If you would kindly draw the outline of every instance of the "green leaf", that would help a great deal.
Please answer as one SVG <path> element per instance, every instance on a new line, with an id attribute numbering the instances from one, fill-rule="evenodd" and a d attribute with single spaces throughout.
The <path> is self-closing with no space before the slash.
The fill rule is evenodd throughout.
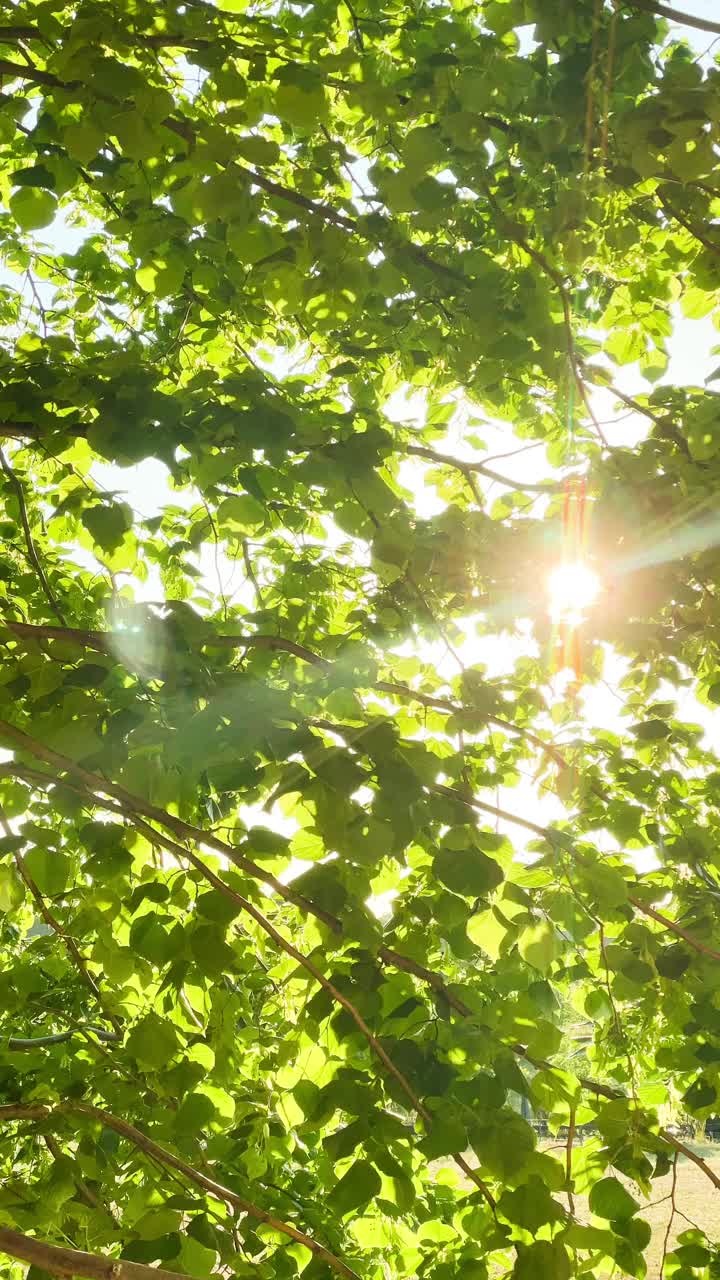
<path id="1" fill-rule="evenodd" d="M 221 521 L 229 523 L 240 529 L 253 529 L 265 522 L 266 512 L 261 504 L 248 494 L 242 494 L 227 499 L 221 503 L 218 509 L 218 516 Z"/>
<path id="2" fill-rule="evenodd" d="M 28 231 L 40 229 L 48 226 L 53 222 L 57 209 L 57 202 L 50 192 L 45 190 L 38 186 L 25 186 L 11 196 L 9 202 L 10 211 L 21 230 Z"/>
<path id="3" fill-rule="evenodd" d="M 364 1206 L 381 1191 L 381 1179 L 373 1165 L 365 1160 L 358 1160 L 346 1172 L 330 1193 L 328 1203 L 334 1213 L 343 1216 Z"/>
<path id="4" fill-rule="evenodd" d="M 558 939 L 552 924 L 548 921 L 542 920 L 523 929 L 518 938 L 518 950 L 523 959 L 529 964 L 543 973 L 549 973 L 559 952 Z"/>
<path id="5" fill-rule="evenodd" d="M 0 870 L 0 912 L 6 913 L 12 911 L 24 901 L 25 891 L 22 881 L 12 868 L 3 866 Z"/>
<path id="6" fill-rule="evenodd" d="M 84 121 L 74 125 L 68 125 L 63 132 L 63 142 L 71 158 L 81 164 L 85 165 L 95 158 L 105 140 L 103 132 L 90 121 Z"/>
<path id="7" fill-rule="evenodd" d="M 127 1050 L 143 1067 L 154 1069 L 167 1067 L 178 1047 L 176 1034 L 170 1023 L 151 1011 L 134 1027 L 127 1038 Z"/>
<path id="8" fill-rule="evenodd" d="M 176 1127 L 179 1133 L 204 1133 L 208 1125 L 216 1116 L 216 1110 L 210 1098 L 199 1092 L 191 1092 L 185 1096 L 178 1110 L 175 1121 Z"/>
<path id="9" fill-rule="evenodd" d="M 15 186 L 46 188 L 52 191 L 56 185 L 54 176 L 45 165 L 34 165 L 25 169 L 15 171 L 11 176 L 11 180 Z"/>
<path id="10" fill-rule="evenodd" d="M 309 131 L 317 127 L 327 119 L 327 104 L 323 88 L 307 88 L 289 84 L 281 84 L 276 93 L 274 103 L 274 110 L 281 120 L 286 121 L 298 130 Z"/>
<path id="11" fill-rule="evenodd" d="M 681 942 L 663 948 L 655 958 L 655 965 L 658 972 L 665 978 L 676 981 L 681 979 L 691 963 L 691 956 L 687 948 Z"/>
<path id="12" fill-rule="evenodd" d="M 507 935 L 507 926 L 503 924 L 493 910 L 487 910 L 473 915 L 468 922 L 466 931 L 470 940 L 485 951 L 495 962 L 498 958 L 502 944 Z"/>
<path id="13" fill-rule="evenodd" d="M 570 1259 L 566 1249 L 559 1240 L 537 1241 L 529 1246 L 519 1245 L 517 1249 L 517 1258 L 512 1272 L 513 1280 L 569 1280 L 572 1273 Z"/>
<path id="14" fill-rule="evenodd" d="M 433 872 L 439 881 L 454 892 L 469 897 L 484 897 L 502 882 L 503 876 L 502 870 L 492 858 L 473 848 L 459 851 L 442 848 L 435 856 L 433 863 Z"/>
<path id="15" fill-rule="evenodd" d="M 185 1235 L 182 1239 L 180 1252 L 175 1262 L 187 1275 L 195 1277 L 210 1277 L 215 1271 L 217 1263 L 217 1252 L 208 1248 L 190 1235 Z"/>
<path id="16" fill-rule="evenodd" d="M 692 1112 L 706 1110 L 714 1105 L 718 1095 L 717 1087 L 704 1077 L 700 1077 L 684 1092 L 683 1101 L 688 1109 Z"/>
<path id="17" fill-rule="evenodd" d="M 128 504 L 111 502 L 110 503 L 98 504 L 83 511 L 81 519 L 94 541 L 103 551 L 112 552 L 119 546 L 126 532 L 132 527 L 133 519 L 132 509 Z"/>
<path id="18" fill-rule="evenodd" d="M 28 851 L 24 856 L 23 860 L 25 868 L 42 894 L 52 897 L 61 894 L 68 885 L 71 869 L 70 859 L 64 854 L 58 851 L 36 846 Z"/>
<path id="19" fill-rule="evenodd" d="M 638 1211 L 640 1205 L 630 1194 L 619 1179 L 612 1177 L 607 1177 L 595 1183 L 592 1187 L 589 1194 L 589 1206 L 593 1214 L 601 1218 L 622 1220 L 629 1218 Z"/>
<path id="20" fill-rule="evenodd" d="M 656 719 L 653 719 L 631 726 L 631 730 L 640 741 L 655 741 L 667 738 L 671 733 L 670 727 L 662 720 Z"/>
<path id="21" fill-rule="evenodd" d="M 532 1176 L 528 1181 L 513 1191 L 505 1191 L 499 1202 L 499 1212 L 510 1222 L 516 1224 L 535 1235 L 543 1225 L 564 1219 L 565 1214 L 561 1205 L 553 1199 L 545 1183 L 538 1176 Z"/>

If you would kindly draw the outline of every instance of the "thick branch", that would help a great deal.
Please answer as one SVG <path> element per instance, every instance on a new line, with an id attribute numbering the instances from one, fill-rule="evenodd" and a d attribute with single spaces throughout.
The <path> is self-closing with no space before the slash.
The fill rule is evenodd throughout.
<path id="1" fill-rule="evenodd" d="M 720 35 L 720 22 L 716 22 L 689 14 L 653 0 L 623 0 L 626 6 L 644 11 L 654 16 L 666 18 L 673 22 L 710 33 Z"/>
<path id="2" fill-rule="evenodd" d="M 85 1252 L 44 1242 L 19 1232 L 5 1228 L 0 1228 L 0 1251 L 11 1257 L 31 1264 L 45 1272 L 58 1277 L 83 1277 L 89 1280 L 188 1280 L 188 1276 L 147 1265 Z"/>
<path id="3" fill-rule="evenodd" d="M 195 1185 L 244 1213 L 302 1244 L 347 1280 L 358 1280 L 356 1273 L 322 1245 L 298 1229 L 267 1212 L 192 1166 L 155 1142 L 131 1124 L 98 1107 L 82 1103 L 64 1102 L 56 1105 L 37 1103 L 0 1105 L 0 1121 L 20 1119 L 56 1120 L 68 1115 L 85 1116 L 116 1132 L 159 1163 L 180 1173 Z M 150 1280 L 158 1276 L 163 1280 L 163 1272 L 143 1266 L 140 1273 L 130 1273 L 126 1280 Z M 94 1277 L 96 1273 L 76 1270 L 66 1273 Z M 108 1279 L 117 1280 L 117 1274 Z"/>
<path id="4" fill-rule="evenodd" d="M 241 635 L 210 635 L 197 641 L 200 648 L 254 648 L 287 652 L 318 668 L 332 669 L 331 661 L 300 644 L 284 637 L 257 633 Z M 76 642 L 89 648 L 116 656 L 117 645 L 112 632 L 66 627 L 62 628 L 44 624 L 26 624 L 0 616 L 0 624 L 21 637 L 31 639 L 55 639 Z M 377 681 L 372 687 L 378 691 L 416 702 L 426 707 L 457 715 L 472 709 L 446 698 L 425 694 L 401 683 L 388 681 Z M 528 729 L 498 716 L 486 713 L 485 718 L 491 724 L 524 738 L 550 757 L 562 769 L 568 767 L 561 752 Z"/>
<path id="5" fill-rule="evenodd" d="M 270 873 L 209 832 L 205 832 L 153 805 L 122 787 L 83 768 L 65 756 L 42 744 L 7 722 L 0 720 L 0 735 L 21 751 L 28 752 L 60 772 L 78 778 L 95 796 L 104 794 L 114 797 L 129 815 L 141 814 L 167 828 L 180 837 L 215 849 L 230 861 L 262 884 L 267 884 L 281 897 L 313 915 L 334 930 L 337 923 L 334 917 L 289 888 Z"/>

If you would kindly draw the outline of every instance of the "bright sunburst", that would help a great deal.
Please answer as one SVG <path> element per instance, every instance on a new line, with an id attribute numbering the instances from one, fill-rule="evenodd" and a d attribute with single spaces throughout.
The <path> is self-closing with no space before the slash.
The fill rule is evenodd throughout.
<path id="1" fill-rule="evenodd" d="M 595 601 L 600 589 L 600 582 L 596 574 L 588 566 L 581 562 L 561 564 L 551 573 L 549 581 L 549 601 L 551 618 L 556 622 L 576 626 L 582 623 L 586 609 Z"/>

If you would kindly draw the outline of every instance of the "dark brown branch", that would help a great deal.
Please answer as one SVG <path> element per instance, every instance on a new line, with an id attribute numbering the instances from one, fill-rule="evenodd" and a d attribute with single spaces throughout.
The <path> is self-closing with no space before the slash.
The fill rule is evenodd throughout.
<path id="1" fill-rule="evenodd" d="M 453 468 L 465 474 L 478 473 L 513 489 L 552 493 L 562 491 L 563 481 L 548 481 L 536 482 L 516 481 L 493 470 L 480 461 L 471 461 L 461 460 L 428 447 L 415 445 L 409 445 L 404 449 L 407 454 L 424 458 Z"/>
<path id="2" fill-rule="evenodd" d="M 64 82 L 55 75 L 25 64 L 18 64 L 6 59 L 0 59 L 0 76 L 9 76 L 15 79 L 21 79 L 47 87 L 66 89 L 76 87 L 81 82 Z"/>
<path id="3" fill-rule="evenodd" d="M 700 942 L 678 924 L 653 908 L 640 902 L 631 896 L 629 902 L 643 913 L 657 922 L 665 929 L 680 937 L 693 949 L 700 954 L 704 955 L 711 959 L 720 961 L 720 953 Z"/>
<path id="4" fill-rule="evenodd" d="M 0 1251 L 11 1257 L 34 1265 L 42 1271 L 58 1277 L 83 1277 L 89 1280 L 188 1280 L 187 1276 L 156 1267 L 101 1255 L 93 1254 L 47 1243 L 13 1230 L 0 1227 Z"/>
<path id="5" fill-rule="evenodd" d="M 203 648 L 257 648 L 287 652 L 312 665 L 330 670 L 333 665 L 330 660 L 288 638 L 257 633 L 246 635 L 210 635 L 201 639 L 198 644 Z M 61 628 L 46 624 L 30 624 L 0 617 L 0 624 L 21 637 L 31 639 L 50 639 L 69 640 L 104 653 L 115 654 L 112 632 L 65 627 Z M 426 707 L 457 715 L 472 709 L 446 698 L 425 694 L 401 683 L 389 681 L 376 681 L 372 687 L 378 691 L 416 702 Z M 559 750 L 528 729 L 488 713 L 485 717 L 489 723 L 524 738 L 550 757 L 562 770 L 568 766 Z"/>
<path id="6" fill-rule="evenodd" d="M 345 4 L 350 16 L 357 46 L 360 53 L 364 52 L 364 42 L 362 33 L 359 24 L 357 16 L 349 0 L 345 0 Z"/>
<path id="7" fill-rule="evenodd" d="M 7 439 L 35 439 L 41 434 L 36 425 L 32 423 L 7 421 L 0 423 L 0 438 Z"/>
<path id="8" fill-rule="evenodd" d="M 377 952 L 378 958 L 391 966 L 411 974 L 432 988 L 460 1017 L 473 1017 L 473 1010 L 448 988 L 442 976 L 387 946 L 380 946 Z M 136 815 L 131 820 L 135 826 L 150 841 L 155 842 L 179 859 L 186 859 L 220 892 L 235 901 L 241 897 L 195 855 L 162 833 L 158 832 Z M 620 1089 L 588 1077 L 577 1077 L 581 1088 L 591 1094 L 611 1100 L 625 1099 L 627 1095 Z M 673 1148 L 688 1155 L 715 1185 L 720 1189 L 720 1179 L 704 1161 L 686 1148 L 665 1129 L 659 1133 Z M 27 781 L 44 786 L 55 780 L 35 770 L 4 765 L 2 771 Z M 530 1054 L 525 1046 L 517 1042 L 508 1046 L 515 1055 L 525 1060 L 539 1070 L 554 1070 L 553 1063 Z M 83 795 L 81 788 L 63 780 L 59 785 L 65 785 Z M 112 805 L 107 802 L 109 807 L 122 816 L 125 811 L 118 805 Z M 0 1108 L 0 1118 L 9 1113 L 8 1109 Z M 341 921 L 337 920 L 337 930 L 342 931 Z M 16 1109 L 11 1108 L 14 1114 L 20 1115 Z"/>
<path id="9" fill-rule="evenodd" d="M 657 17 L 664 17 L 673 22 L 713 34 L 720 35 L 720 22 L 715 22 L 689 14 L 653 0 L 622 0 L 627 7 L 638 9 Z"/>
<path id="10" fill-rule="evenodd" d="M 270 873 L 209 832 L 205 832 L 153 805 L 118 785 L 81 767 L 69 758 L 44 745 L 5 721 L 0 721 L 0 735 L 13 744 L 15 749 L 29 753 L 60 772 L 79 779 L 95 796 L 104 794 L 114 797 L 129 816 L 140 814 L 172 831 L 181 838 L 205 845 L 216 850 L 249 875 L 272 888 L 279 896 L 313 915 L 335 931 L 337 924 L 335 917 L 286 886 Z"/>
<path id="11" fill-rule="evenodd" d="M 356 1273 L 327 1249 L 303 1232 L 243 1198 L 211 1177 L 203 1173 L 155 1142 L 131 1124 L 100 1108 L 85 1103 L 63 1102 L 55 1105 L 41 1103 L 0 1105 L 0 1121 L 20 1119 L 53 1120 L 70 1115 L 84 1116 L 112 1130 L 159 1163 L 180 1173 L 195 1185 L 244 1213 L 302 1244 L 347 1280 L 358 1280 Z M 126 1280 L 148 1280 L 168 1274 L 149 1267 L 142 1267 L 141 1274 L 132 1271 Z M 95 1273 L 76 1270 L 61 1274 L 89 1275 L 94 1280 Z M 119 1273 L 111 1275 L 108 1280 L 123 1280 L 123 1276 Z"/>
<path id="12" fill-rule="evenodd" d="M 665 1129 L 661 1128 L 659 1131 L 660 1135 L 666 1141 L 678 1152 L 682 1154 L 689 1160 L 697 1166 L 714 1185 L 718 1189 L 720 1189 L 720 1177 L 715 1172 L 710 1165 L 690 1148 L 672 1135 Z"/>
<path id="13" fill-rule="evenodd" d="M 65 620 L 61 609 L 50 586 L 36 549 L 30 527 L 23 487 L 19 479 L 7 460 L 2 449 L 0 447 L 0 464 L 17 498 L 28 558 L 34 567 L 41 585 L 52 611 L 59 620 L 61 624 L 65 625 Z"/>
<path id="14" fill-rule="evenodd" d="M 20 637 L 40 640 L 44 639 L 69 640 L 104 653 L 114 654 L 116 646 L 113 633 L 97 630 L 55 626 L 44 624 L 28 624 L 5 618 L 0 618 L 0 625 L 6 627 Z M 254 648 L 285 651 L 315 666 L 324 667 L 331 665 L 327 660 L 298 643 L 284 637 L 263 634 L 229 635 L 215 635 L 210 633 L 200 642 L 201 647 L 230 648 Z"/>

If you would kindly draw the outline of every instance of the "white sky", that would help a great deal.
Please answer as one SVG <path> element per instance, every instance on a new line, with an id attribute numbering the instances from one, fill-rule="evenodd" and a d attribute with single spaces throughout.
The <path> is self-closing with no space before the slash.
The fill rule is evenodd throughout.
<path id="1" fill-rule="evenodd" d="M 193 506 L 198 498 L 191 490 L 178 491 L 170 486 L 167 468 L 151 458 L 134 467 L 123 468 L 107 463 L 95 463 L 92 475 L 108 489 L 123 491 L 124 498 L 145 518 L 159 513 L 166 505 Z M 670 365 L 661 382 L 700 386 L 720 361 L 712 353 L 720 338 L 710 316 L 700 321 L 687 320 L 676 307 L 673 334 L 669 343 Z M 471 628 L 460 655 L 466 664 L 486 663 L 490 677 L 511 671 L 517 658 L 535 650 L 530 628 L 521 622 L 516 632 L 476 637 Z M 601 683 L 587 687 L 583 697 L 582 718 L 586 727 L 605 727 L 621 731 L 627 722 L 620 715 L 621 703 L 612 692 L 623 672 L 623 663 L 609 653 L 604 677 L 611 690 Z M 481 436 L 487 448 L 477 452 L 463 438 L 466 407 L 461 405 L 441 449 L 467 459 L 503 453 L 528 443 L 512 436 L 507 427 L 472 428 Z M 233 600 L 252 608 L 253 596 L 235 560 L 208 544 L 202 548 L 198 561 L 208 591 L 217 592 L 218 571 L 225 587 L 232 581 Z M 497 803 L 544 824 L 565 815 L 560 801 L 549 792 L 540 793 L 530 777 L 517 788 L 497 796 Z M 637 415 L 622 415 L 615 425 L 606 422 L 613 417 L 611 396 L 599 391 L 593 395 L 593 406 L 610 444 L 633 444 L 645 434 L 648 423 Z M 418 459 L 408 459 L 401 468 L 401 481 L 411 492 L 419 516 L 428 518 L 444 508 L 435 491 L 422 481 L 427 467 Z M 551 475 L 541 447 L 497 462 L 497 468 L 520 483 Z M 720 750 L 720 723 L 718 715 L 699 705 L 691 695 L 674 693 L 682 715 L 705 728 L 707 745 Z M 58 252 L 74 251 L 89 233 L 87 228 L 71 228 L 60 218 L 36 237 Z M 423 401 L 417 394 L 408 401 L 396 394 L 385 408 L 390 418 L 422 425 Z M 720 40 L 688 27 L 677 28 L 708 67 L 720 49 Z M 649 388 L 634 365 L 615 370 L 614 383 L 631 396 Z M 684 12 L 716 20 L 720 9 L 719 0 L 683 0 Z M 442 644 L 423 646 L 423 660 L 435 659 L 438 670 L 451 676 L 457 673 Z M 164 597 L 158 574 L 152 570 L 146 584 L 133 584 L 137 600 L 160 600 Z M 20 287 L 20 278 L 0 266 L 0 283 Z M 523 847 L 527 840 L 518 829 L 507 828 L 517 847 Z M 531 46 L 532 27 L 522 30 L 524 48 Z M 329 523 L 330 547 L 335 538 L 346 540 Z M 273 825 L 286 826 L 279 812 L 272 819 Z M 502 493 L 502 486 L 491 485 L 492 496 Z M 95 566 L 83 551 L 77 558 Z M 481 486 L 487 493 L 489 483 L 478 477 Z M 267 814 L 258 819 L 267 824 Z M 52 286 L 42 286 L 52 294 Z"/>

